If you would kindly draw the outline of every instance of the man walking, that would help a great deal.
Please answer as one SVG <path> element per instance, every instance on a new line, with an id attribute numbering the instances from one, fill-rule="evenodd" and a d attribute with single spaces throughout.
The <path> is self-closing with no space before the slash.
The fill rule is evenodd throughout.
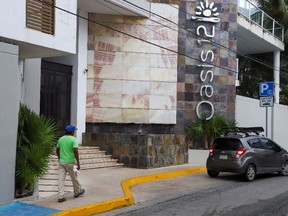
<path id="1" fill-rule="evenodd" d="M 59 167 L 58 190 L 58 202 L 63 202 L 67 200 L 64 196 L 64 186 L 66 174 L 68 172 L 71 178 L 74 190 L 74 197 L 77 198 L 85 193 L 85 189 L 82 189 L 77 177 L 77 175 L 74 171 L 73 168 L 77 163 L 77 170 L 80 170 L 80 166 L 78 150 L 78 144 L 77 140 L 74 136 L 75 130 L 77 130 L 76 126 L 71 125 L 67 125 L 65 129 L 66 133 L 66 135 L 62 136 L 58 141 L 56 151 L 58 157 L 59 163 Z"/>

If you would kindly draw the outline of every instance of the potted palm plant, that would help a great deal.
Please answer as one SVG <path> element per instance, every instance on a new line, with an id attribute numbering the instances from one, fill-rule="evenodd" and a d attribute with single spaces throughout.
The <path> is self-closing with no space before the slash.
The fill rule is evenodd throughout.
<path id="1" fill-rule="evenodd" d="M 41 115 L 39 116 L 25 105 L 21 104 L 19 112 L 18 128 L 17 141 L 16 164 L 15 173 L 15 197 L 18 198 L 26 196 L 32 195 L 38 178 L 45 174 L 47 170 L 48 166 L 49 157 L 53 150 L 57 137 L 56 123 L 51 119 Z"/>
<path id="2" fill-rule="evenodd" d="M 206 120 L 206 117 L 198 118 L 190 125 L 186 128 L 186 135 L 190 138 L 195 141 L 196 139 L 202 141 L 204 144 L 204 148 L 207 149 L 212 145 L 214 138 L 218 136 L 222 133 L 225 128 L 230 127 L 234 127 L 238 124 L 237 123 L 236 121 L 231 121 L 227 120 L 224 116 L 220 115 L 214 115 L 210 120 Z"/>

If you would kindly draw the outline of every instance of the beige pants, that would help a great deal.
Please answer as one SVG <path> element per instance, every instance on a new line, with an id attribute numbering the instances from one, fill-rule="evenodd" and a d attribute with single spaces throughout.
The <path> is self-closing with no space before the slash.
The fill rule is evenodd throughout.
<path id="1" fill-rule="evenodd" d="M 68 172 L 71 178 L 74 190 L 74 195 L 80 194 L 81 186 L 78 180 L 77 174 L 73 171 L 73 166 L 76 164 L 60 163 L 59 162 L 59 167 L 58 184 L 58 198 L 61 199 L 64 197 L 64 191 L 65 187 L 64 187 L 66 175 L 67 171 Z"/>

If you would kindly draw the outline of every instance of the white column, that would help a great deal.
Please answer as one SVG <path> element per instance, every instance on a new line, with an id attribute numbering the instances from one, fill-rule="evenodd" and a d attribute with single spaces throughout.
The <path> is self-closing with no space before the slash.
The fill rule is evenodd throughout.
<path id="1" fill-rule="evenodd" d="M 274 102 L 279 104 L 279 100 L 280 84 L 280 51 L 274 51 L 274 68 L 273 66 L 274 74 L 274 82 L 275 86 L 274 95 L 275 100 Z"/>
<path id="2" fill-rule="evenodd" d="M 87 55 L 88 49 L 87 51 L 88 37 L 88 21 L 80 18 L 79 20 L 78 18 L 78 30 L 77 34 L 78 34 L 77 58 L 78 66 L 77 71 L 78 69 L 77 84 L 77 105 L 76 103 L 77 109 L 76 115 L 77 117 L 77 128 L 78 126 L 77 134 L 77 138 L 79 143 L 82 143 L 82 135 L 86 130 L 86 91 L 87 73 L 86 68 L 87 70 Z M 78 14 L 83 17 L 87 17 L 88 19 L 88 13 L 83 11 L 78 11 Z"/>
<path id="3" fill-rule="evenodd" d="M 0 144 L 1 148 L 0 153 L 1 162 L 0 171 L 0 205 L 10 202 L 14 199 L 15 168 L 16 148 L 17 133 L 18 123 L 18 115 L 20 99 L 20 85 L 21 75 L 19 70 L 18 59 L 18 46 L 16 46 L 0 42 L 0 63 L 1 67 L 0 80 L 0 101 L 1 99 L 0 108 L 1 113 L 0 116 Z"/>

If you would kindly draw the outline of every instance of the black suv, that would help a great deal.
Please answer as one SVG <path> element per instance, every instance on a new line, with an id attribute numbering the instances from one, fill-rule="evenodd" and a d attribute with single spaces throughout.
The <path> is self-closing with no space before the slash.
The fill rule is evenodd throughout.
<path id="1" fill-rule="evenodd" d="M 228 172 L 244 174 L 247 181 L 253 181 L 258 173 L 259 174 L 277 172 L 281 175 L 286 176 L 288 175 L 288 154 L 286 150 L 271 140 L 259 134 L 265 130 L 261 127 L 251 127 L 249 128 L 237 127 L 232 130 L 231 129 L 220 137 L 216 138 L 212 146 L 209 151 L 209 154 L 206 165 L 207 170 L 209 177 L 217 177 L 220 172 Z"/>

